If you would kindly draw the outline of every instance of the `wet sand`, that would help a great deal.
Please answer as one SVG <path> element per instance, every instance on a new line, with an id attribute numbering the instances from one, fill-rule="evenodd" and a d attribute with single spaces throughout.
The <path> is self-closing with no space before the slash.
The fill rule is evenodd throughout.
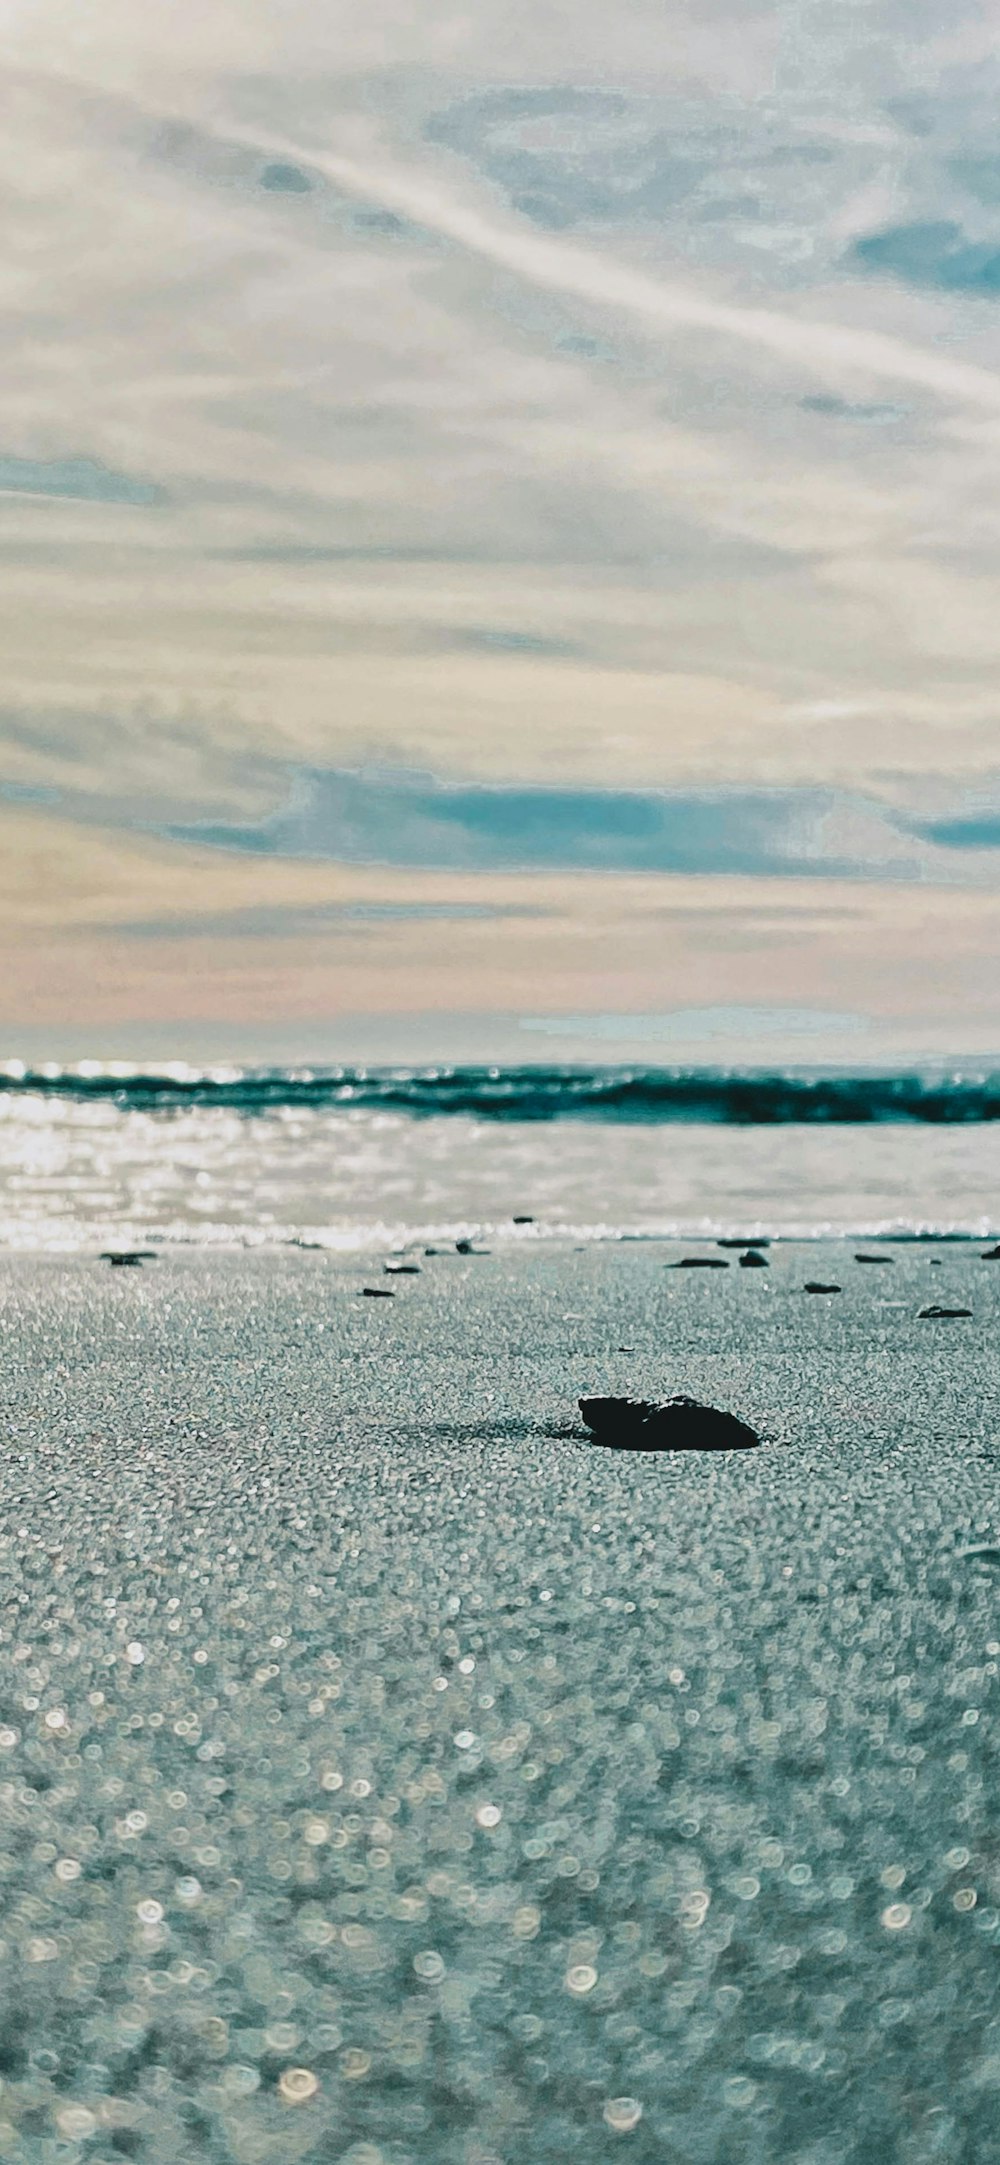
<path id="1" fill-rule="evenodd" d="M 667 1271 L 676 1243 L 434 1257 L 411 1279 L 314 1254 L 169 1256 L 141 1269 L 26 1258 L 2 1262 L 4 1451 L 0 1481 L 0 2077 L 0 2158 L 431 2165 L 603 2165 L 606 2160 L 835 2165 L 994 2158 L 1000 2098 L 1000 1829 L 996 1705 L 1000 1636 L 1000 1269 L 965 1244 L 890 1246 L 882 1269 L 852 1261 L 866 1243 L 773 1247 L 766 1271 Z M 636 1457 L 603 1451 L 572 1432 L 579 1393 L 683 1391 L 732 1409 L 765 1433 L 764 1448 L 732 1456 Z M 929 1302 L 972 1308 L 969 1320 L 918 1320 Z M 840 1295 L 805 1295 L 805 1280 L 839 1281 Z"/>

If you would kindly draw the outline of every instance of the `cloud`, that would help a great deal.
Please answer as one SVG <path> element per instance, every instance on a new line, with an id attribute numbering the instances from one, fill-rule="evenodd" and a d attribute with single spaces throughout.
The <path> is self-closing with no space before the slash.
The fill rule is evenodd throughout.
<path id="1" fill-rule="evenodd" d="M 471 626 L 456 628 L 451 636 L 455 645 L 473 650 L 559 658 L 578 657 L 584 649 L 577 643 L 533 632 L 510 629 Z"/>
<path id="2" fill-rule="evenodd" d="M 530 906 L 467 901 L 413 902 L 395 900 L 305 905 L 253 906 L 194 914 L 185 910 L 150 918 L 120 920 L 115 927 L 116 936 L 149 941 L 188 939 L 223 940 L 313 939 L 319 936 L 362 932 L 397 923 L 479 923 L 511 918 L 538 917 L 544 913 Z M 78 924 L 75 931 L 89 933 L 94 927 Z"/>
<path id="3" fill-rule="evenodd" d="M 995 762 L 1000 629 L 994 604 L 1000 381 L 992 282 L 997 243 L 996 73 L 970 0 L 944 31 L 883 0 L 837 13 L 836 36 L 807 8 L 790 53 L 781 11 L 723 0 L 624 0 L 612 11 L 522 0 L 423 12 L 401 1 L 177 0 L 167 19 L 122 0 L 75 12 L 53 0 L 14 0 L 0 195 L 16 276 L 4 309 L 5 465 L 0 468 L 0 630 L 6 661 L 0 768 L 27 793 L 54 788 L 81 857 L 99 863 L 99 830 L 130 841 L 131 999 L 154 970 L 184 979 L 181 957 L 152 927 L 188 907 L 189 855 L 156 840 L 172 830 L 201 840 L 208 884 L 238 883 L 242 927 L 206 907 L 235 979 L 249 985 L 257 938 L 306 942 L 355 1000 L 377 943 L 360 920 L 254 917 L 278 891 L 341 891 L 337 864 L 398 863 L 372 890 L 415 887 L 420 866 L 482 867 L 483 906 L 522 862 L 552 887 L 569 865 L 579 926 L 590 876 L 601 926 L 611 906 L 609 867 L 695 868 L 697 912 L 715 874 L 779 875 L 950 883 L 971 898 L 955 946 L 967 954 L 997 858 L 962 825 Z M 765 935 L 746 901 L 704 922 L 734 978 L 707 984 L 702 957 L 672 1004 L 771 999 L 766 978 L 742 989 Z M 477 950 L 470 980 L 512 958 L 506 1007 L 553 1001 L 519 985 L 538 930 L 500 919 L 440 933 L 440 948 Z M 591 933 L 553 952 L 554 1005 L 614 1007 L 607 985 L 633 951 L 628 925 L 599 965 Z M 426 925 L 369 921 L 403 958 L 387 1000 L 428 999 Z M 847 932 L 823 934 L 816 1002 L 852 1006 Z M 684 934 L 675 920 L 650 935 L 650 978 L 620 1001 L 652 1014 L 665 996 L 657 974 Z M 799 922 L 794 1001 L 809 1004 L 811 931 Z M 216 990 L 209 933 L 192 935 L 193 966 Z M 953 788 L 928 799 L 901 780 L 948 770 Z M 909 994 L 892 959 L 890 991 L 923 998 L 919 925 Z M 897 811 L 902 798 L 944 826 L 918 832 Z M 56 845 L 34 887 L 54 909 Z M 65 923 L 92 912 L 64 889 Z M 32 798 L 4 812 L 27 828 Z"/>
<path id="4" fill-rule="evenodd" d="M 832 321 L 802 320 L 777 308 L 718 301 L 703 291 L 634 269 L 620 258 L 537 231 L 528 220 L 516 221 L 450 189 L 421 166 L 405 167 L 386 153 L 383 145 L 363 138 L 362 156 L 315 151 L 313 161 L 319 171 L 348 194 L 375 201 L 530 284 L 626 315 L 661 331 L 707 332 L 724 341 L 762 350 L 788 367 L 829 377 L 832 371 L 914 385 L 948 402 L 1000 413 L 1000 382 L 987 368 L 951 359 L 887 334 Z M 237 140 L 255 141 L 277 155 L 287 155 L 292 147 L 284 138 L 259 131 Z M 930 227 L 898 230 L 927 233 Z"/>
<path id="5" fill-rule="evenodd" d="M 671 136 L 667 117 L 656 101 L 567 84 L 547 86 L 491 89 L 470 96 L 428 118 L 426 138 L 468 157 L 505 189 L 514 208 L 537 224 L 558 230 L 593 221 L 618 221 L 629 218 L 658 219 L 670 214 L 697 186 L 705 161 Z"/>
<path id="6" fill-rule="evenodd" d="M 630 1014 L 564 1015 L 521 1018 L 521 1029 L 543 1035 L 577 1038 L 587 1036 L 600 1041 L 620 1044 L 632 1041 L 667 1043 L 771 1039 L 788 1037 L 855 1036 L 871 1027 L 868 1019 L 855 1013 L 816 1008 L 768 1007 L 736 1004 L 684 1008 L 658 1014 Z"/>
<path id="7" fill-rule="evenodd" d="M 0 779 L 0 805 L 53 805 L 76 829 L 152 837 L 211 855 L 268 860 L 274 869 L 294 863 L 487 877 L 585 875 L 825 881 L 828 890 L 818 914 L 830 923 L 829 883 L 868 880 L 987 886 L 991 868 L 975 855 L 995 847 L 997 815 L 949 811 L 957 798 L 953 776 L 893 777 L 894 797 L 834 785 L 637 788 L 501 780 L 485 782 L 391 764 L 284 769 L 262 762 L 218 761 L 212 779 L 212 812 L 195 817 L 179 792 L 168 797 L 163 777 L 176 772 L 186 739 L 165 733 L 160 773 L 127 768 L 123 744 L 118 787 L 113 793 L 70 771 L 59 789 Z M 239 917 L 211 915 L 206 928 L 223 936 L 305 936 L 354 924 L 522 916 L 500 888 L 471 902 L 369 898 L 282 915 L 241 907 Z M 742 904 L 735 920 L 730 900 L 697 902 L 697 917 L 726 919 L 725 941 L 765 945 L 777 923 L 787 932 L 790 905 L 772 892 Z M 173 936 L 186 913 L 182 899 L 176 912 L 130 916 L 124 929 L 134 937 Z M 665 890 L 656 905 L 664 918 L 693 908 Z M 815 924 L 817 905 L 790 910 Z"/>

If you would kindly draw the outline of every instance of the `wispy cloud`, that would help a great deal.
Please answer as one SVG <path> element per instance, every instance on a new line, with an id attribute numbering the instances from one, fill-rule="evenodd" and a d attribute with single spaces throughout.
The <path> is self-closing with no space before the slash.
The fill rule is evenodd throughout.
<path id="1" fill-rule="evenodd" d="M 482 0 L 435 13 L 396 1 L 178 0 L 167 16 L 117 0 L 83 11 L 37 0 L 12 9 L 0 196 L 13 271 L 5 303 L 0 612 L 5 661 L 0 770 L 22 794 L 3 813 L 27 824 L 55 789 L 66 843 L 45 858 L 46 907 L 80 917 L 81 851 L 105 869 L 130 847 L 125 970 L 182 968 L 164 924 L 189 875 L 188 835 L 212 868 L 242 860 L 238 922 L 206 903 L 196 966 L 211 978 L 211 940 L 241 944 L 230 997 L 245 998 L 258 948 L 337 953 L 344 999 L 361 1000 L 348 952 L 356 943 L 384 996 L 447 1004 L 448 950 L 489 949 L 495 999 L 534 950 L 534 922 L 390 920 L 270 916 L 251 879 L 296 865 L 395 865 L 401 885 L 441 871 L 486 884 L 476 904 L 502 910 L 515 877 L 588 882 L 692 879 L 721 971 L 767 944 L 747 901 L 712 916 L 718 879 L 868 881 L 985 893 L 996 872 L 991 789 L 997 766 L 1000 190 L 994 116 L 1000 75 L 980 10 L 961 0 L 946 29 L 881 0 L 836 18 L 718 0 L 625 0 L 611 12 L 542 0 Z M 614 1007 L 599 975 L 620 970 L 629 939 L 601 963 L 594 932 L 551 964 L 576 1009 Z M 851 968 L 871 967 L 862 917 L 822 931 L 823 998 L 846 1015 Z M 915 917 L 911 958 L 892 947 L 891 996 L 930 1000 Z M 956 937 L 980 1000 L 979 921 L 955 904 Z M 644 979 L 635 1010 L 656 1013 L 660 992 Z M 753 1004 L 781 1006 L 785 992 L 763 984 Z M 796 974 L 795 944 L 767 966 Z"/>
<path id="2" fill-rule="evenodd" d="M 159 916 L 118 921 L 115 926 L 116 937 L 146 941 L 174 940 L 255 941 L 314 939 L 318 936 L 350 937 L 397 924 L 471 924 L 542 915 L 541 911 L 526 905 L 464 901 L 365 901 L 307 905 L 249 906 L 234 909 L 196 912 L 189 909 Z M 94 925 L 76 925 L 76 934 L 93 933 Z"/>
<path id="3" fill-rule="evenodd" d="M 377 150 L 359 158 L 316 153 L 316 168 L 347 193 L 380 202 L 532 285 L 635 318 L 659 330 L 707 332 L 726 342 L 760 348 L 789 367 L 829 378 L 831 371 L 914 386 L 946 401 L 1000 414 L 1000 381 L 991 371 L 923 350 L 897 338 L 832 321 L 802 322 L 789 312 L 719 301 L 694 288 L 650 277 L 590 248 L 539 234 L 528 220 L 521 224 L 483 209 L 476 201 L 454 195 L 420 168 L 407 169 Z M 285 149 L 281 138 L 266 138 L 266 148 Z"/>
<path id="4" fill-rule="evenodd" d="M 869 1024 L 861 1015 L 818 1008 L 768 1007 L 736 1003 L 719 1006 L 692 1007 L 655 1014 L 564 1015 L 522 1018 L 520 1026 L 525 1031 L 551 1037 L 580 1039 L 589 1037 L 603 1043 L 623 1045 L 642 1041 L 655 1045 L 685 1045 L 718 1042 L 729 1046 L 735 1041 L 758 1043 L 776 1039 L 855 1038 L 864 1034 Z"/>

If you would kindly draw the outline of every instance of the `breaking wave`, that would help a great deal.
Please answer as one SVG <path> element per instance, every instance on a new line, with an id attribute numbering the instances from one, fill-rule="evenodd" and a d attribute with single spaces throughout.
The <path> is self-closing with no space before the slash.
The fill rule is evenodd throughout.
<path id="1" fill-rule="evenodd" d="M 566 1119 L 648 1124 L 701 1123 L 741 1126 L 898 1123 L 971 1124 L 1000 1120 L 1000 1072 L 875 1074 L 638 1067 L 325 1067 L 193 1068 L 174 1063 L 150 1071 L 116 1063 L 29 1067 L 12 1061 L 0 1066 L 0 1092 L 113 1103 L 124 1109 L 167 1112 L 198 1107 L 221 1106 L 250 1116 L 285 1107 L 382 1109 L 421 1118 L 453 1114 L 493 1121 L 542 1122 Z"/>

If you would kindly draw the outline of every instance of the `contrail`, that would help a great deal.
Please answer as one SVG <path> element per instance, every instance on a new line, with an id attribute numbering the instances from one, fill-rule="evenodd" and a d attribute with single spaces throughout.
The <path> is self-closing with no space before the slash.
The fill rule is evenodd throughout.
<path id="1" fill-rule="evenodd" d="M 755 347 L 826 380 L 840 372 L 912 386 L 948 401 L 1000 413 L 1000 378 L 987 369 L 939 357 L 881 333 L 825 322 L 799 322 L 772 309 L 732 306 L 611 261 L 597 251 L 538 234 L 526 224 L 460 202 L 424 173 L 325 152 L 304 153 L 286 139 L 237 133 L 240 139 L 264 152 L 307 165 L 349 195 L 371 201 L 429 229 L 531 285 L 618 312 L 665 331 L 699 330 Z"/>

